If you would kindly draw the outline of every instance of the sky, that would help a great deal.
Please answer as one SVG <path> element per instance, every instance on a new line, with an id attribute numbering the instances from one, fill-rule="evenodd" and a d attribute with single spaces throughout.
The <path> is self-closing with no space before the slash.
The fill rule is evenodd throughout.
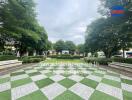
<path id="1" fill-rule="evenodd" d="M 44 27 L 47 32 L 49 40 L 53 42 L 53 43 L 57 41 L 58 40 L 63 39 L 61 40 L 68 41 L 66 40 L 72 41 L 76 44 L 80 44 L 84 43 L 85 39 L 85 32 L 87 27 L 91 22 L 101 16 L 97 12 L 97 11 L 99 4 L 99 0 L 35 0 L 36 4 L 37 4 L 36 9 L 37 14 L 37 18 L 40 24 Z"/>

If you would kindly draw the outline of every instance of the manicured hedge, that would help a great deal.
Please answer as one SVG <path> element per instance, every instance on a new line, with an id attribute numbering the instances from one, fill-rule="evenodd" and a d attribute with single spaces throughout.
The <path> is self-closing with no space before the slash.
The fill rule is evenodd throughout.
<path id="1" fill-rule="evenodd" d="M 122 58 L 117 57 L 113 58 L 114 63 L 115 62 L 119 62 L 124 63 L 132 64 L 132 58 Z"/>
<path id="2" fill-rule="evenodd" d="M 51 58 L 64 59 L 78 59 L 83 58 L 83 56 L 73 55 L 49 55 L 51 56 L 47 56 Z"/>
<path id="3" fill-rule="evenodd" d="M 13 55 L 0 55 L 0 61 L 8 60 L 12 60 L 17 59 L 17 57 Z"/>
<path id="4" fill-rule="evenodd" d="M 116 62 L 125 63 L 132 64 L 132 58 L 123 58 L 117 57 L 109 59 L 107 58 L 90 58 L 86 57 L 85 59 L 84 57 L 85 62 L 91 63 L 95 63 L 95 62 L 100 64 L 101 65 L 107 65 L 111 62 Z"/>
<path id="5" fill-rule="evenodd" d="M 26 57 L 21 57 L 22 62 L 25 63 L 35 63 L 43 61 L 47 58 L 43 56 L 24 56 Z"/>
<path id="6" fill-rule="evenodd" d="M 93 63 L 97 63 L 101 65 L 108 65 L 111 61 L 112 63 L 112 60 L 107 58 L 86 58 L 88 57 L 84 58 L 85 62 L 95 64 Z"/>

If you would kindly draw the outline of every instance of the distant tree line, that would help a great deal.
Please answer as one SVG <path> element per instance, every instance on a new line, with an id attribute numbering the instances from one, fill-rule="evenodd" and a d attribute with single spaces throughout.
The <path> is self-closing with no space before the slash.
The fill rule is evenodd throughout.
<path id="1" fill-rule="evenodd" d="M 129 2 L 125 3 L 121 1 L 123 0 L 100 0 L 101 4 L 99 9 L 99 13 L 104 17 L 98 19 L 94 21 L 89 25 L 88 25 L 86 33 L 85 42 L 85 50 L 88 54 L 88 52 L 95 53 L 93 52 L 103 51 L 106 57 L 109 58 L 113 55 L 117 53 L 118 51 L 122 49 L 123 51 L 125 50 L 129 50 L 127 49 L 132 48 L 132 2 Z M 115 5 L 120 5 L 124 6 L 125 9 L 124 16 L 118 17 L 111 17 L 109 13 L 110 13 L 112 5 L 113 6 Z"/>
<path id="2" fill-rule="evenodd" d="M 75 51 L 79 53 L 77 54 L 84 53 L 84 45 L 82 44 L 77 45 L 73 42 L 72 41 L 68 41 L 58 40 L 57 42 L 53 44 L 53 48 L 55 49 L 57 53 L 62 52 L 62 50 L 67 50 L 71 53 L 69 54 L 74 54 Z"/>

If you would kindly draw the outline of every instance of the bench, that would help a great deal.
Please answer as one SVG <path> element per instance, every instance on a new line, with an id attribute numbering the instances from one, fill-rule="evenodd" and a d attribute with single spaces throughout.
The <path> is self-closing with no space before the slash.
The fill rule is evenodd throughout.
<path id="1" fill-rule="evenodd" d="M 117 62 L 113 62 L 108 65 L 108 66 L 119 69 L 127 71 L 132 72 L 132 64 L 122 63 Z"/>
<path id="2" fill-rule="evenodd" d="M 9 60 L 5 61 L 0 61 L 0 69 L 3 69 L 15 66 L 22 65 L 22 61 L 14 60 Z"/>

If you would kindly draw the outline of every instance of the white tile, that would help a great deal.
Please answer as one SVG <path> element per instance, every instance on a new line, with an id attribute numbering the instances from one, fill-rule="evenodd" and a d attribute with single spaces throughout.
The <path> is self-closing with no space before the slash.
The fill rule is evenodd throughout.
<path id="1" fill-rule="evenodd" d="M 30 78 L 34 81 L 36 81 L 47 78 L 47 76 L 43 75 L 35 75 L 37 76 L 33 76 Z"/>
<path id="2" fill-rule="evenodd" d="M 116 81 L 121 82 L 121 79 L 118 77 L 108 75 L 104 75 L 104 78 Z"/>
<path id="3" fill-rule="evenodd" d="M 102 78 L 97 76 L 91 75 L 87 76 L 86 78 L 99 82 L 101 82 Z"/>
<path id="4" fill-rule="evenodd" d="M 22 72 L 25 70 L 21 69 L 19 70 L 18 70 L 12 73 Z"/>
<path id="5" fill-rule="evenodd" d="M 11 89 L 11 85 L 10 82 L 5 83 L 1 84 L 0 85 L 0 92 L 5 91 L 9 89 Z"/>
<path id="6" fill-rule="evenodd" d="M 77 82 L 81 81 L 84 77 L 82 77 L 78 75 L 73 75 L 68 78 L 71 79 Z"/>
<path id="7" fill-rule="evenodd" d="M 91 88 L 80 83 L 78 83 L 74 85 L 68 90 L 70 90 L 81 97 L 86 100 L 88 100 L 90 96 L 91 96 L 94 91 L 95 90 Z"/>
<path id="8" fill-rule="evenodd" d="M 8 74 L 0 76 L 0 80 L 2 78 L 4 78 L 10 77 L 10 74 Z"/>
<path id="9" fill-rule="evenodd" d="M 123 83 L 121 83 L 122 90 L 123 89 L 127 91 L 132 92 L 132 85 L 127 84 Z"/>
<path id="10" fill-rule="evenodd" d="M 56 82 L 57 82 L 64 79 L 65 77 L 61 75 L 55 75 L 49 78 L 53 80 Z"/>
<path id="11" fill-rule="evenodd" d="M 27 70 L 26 73 L 33 73 L 38 71 L 35 69 L 31 70 Z"/>
<path id="12" fill-rule="evenodd" d="M 92 74 L 93 72 L 92 71 L 88 71 L 87 69 L 87 74 Z"/>
<path id="13" fill-rule="evenodd" d="M 23 74 L 21 75 L 13 76 L 11 77 L 11 81 L 13 81 L 26 78 L 29 76 L 27 74 Z"/>
<path id="14" fill-rule="evenodd" d="M 25 85 L 24 85 L 14 88 L 11 90 L 12 96 L 12 100 L 15 100 L 21 97 L 29 94 L 33 92 L 38 90 L 38 88 L 35 83 L 30 83 Z"/>
<path id="15" fill-rule="evenodd" d="M 53 72 L 56 74 L 61 74 L 65 72 L 64 70 L 54 70 Z"/>
<path id="16" fill-rule="evenodd" d="M 101 74 L 105 74 L 107 72 L 103 71 L 97 70 L 94 72 Z"/>
<path id="17" fill-rule="evenodd" d="M 122 94 L 122 90 L 119 88 L 115 87 L 102 83 L 101 83 L 97 86 L 96 90 L 98 90 L 107 94 L 115 97 L 121 100 L 123 100 Z"/>
<path id="18" fill-rule="evenodd" d="M 52 84 L 48 86 L 41 89 L 42 92 L 47 96 L 49 100 L 51 100 L 65 91 L 66 91 L 66 88 L 61 85 L 57 83 L 53 83 L 55 84 Z"/>
<path id="19" fill-rule="evenodd" d="M 42 67 L 36 67 L 33 69 L 40 69 L 44 67 Z"/>
<path id="20" fill-rule="evenodd" d="M 43 74 L 51 72 L 50 70 L 43 70 L 39 72 Z"/>

